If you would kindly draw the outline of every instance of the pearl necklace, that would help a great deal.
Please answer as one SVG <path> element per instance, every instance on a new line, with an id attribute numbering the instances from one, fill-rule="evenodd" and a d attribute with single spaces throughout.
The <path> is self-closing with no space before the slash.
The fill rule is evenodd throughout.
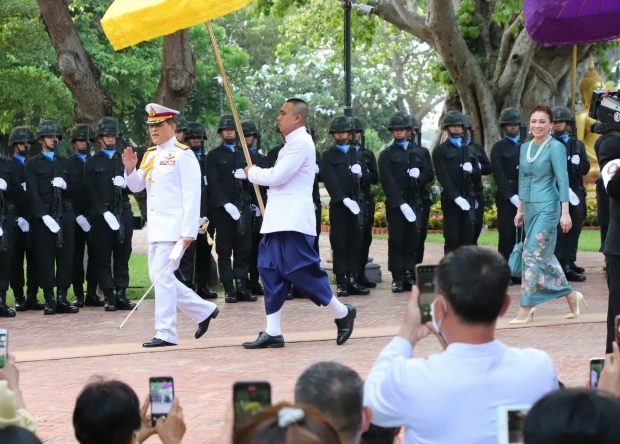
<path id="1" fill-rule="evenodd" d="M 538 150 L 534 156 L 535 157 L 531 157 L 531 148 L 534 143 L 533 139 L 528 146 L 527 153 L 527 160 L 529 163 L 533 163 L 539 156 L 544 148 L 548 146 L 548 142 L 552 139 L 551 135 L 548 135 L 546 139 L 541 143 Z"/>

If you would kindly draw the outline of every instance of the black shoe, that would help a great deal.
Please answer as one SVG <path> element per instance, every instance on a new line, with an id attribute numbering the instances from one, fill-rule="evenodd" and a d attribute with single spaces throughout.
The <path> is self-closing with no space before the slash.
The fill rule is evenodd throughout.
<path id="1" fill-rule="evenodd" d="M 409 270 L 405 270 L 404 274 L 403 283 L 403 290 L 406 291 L 411 291 L 413 286 L 415 283 L 413 272 Z"/>
<path id="2" fill-rule="evenodd" d="M 291 288 L 288 293 L 285 299 L 286 300 L 293 300 L 294 298 L 294 294 L 295 292 L 293 287 L 291 285 Z"/>
<path id="3" fill-rule="evenodd" d="M 522 281 L 520 277 L 511 277 L 511 284 L 517 285 L 521 285 Z"/>
<path id="4" fill-rule="evenodd" d="M 116 302 L 116 296 L 114 292 L 115 291 L 111 289 L 109 290 L 104 290 L 105 306 L 104 310 L 107 312 L 112 312 L 117 311 Z"/>
<path id="5" fill-rule="evenodd" d="M 247 289 L 246 280 L 244 279 L 236 279 L 236 289 L 237 301 L 242 302 L 244 301 L 253 302 L 257 301 L 257 297 L 253 294 Z"/>
<path id="6" fill-rule="evenodd" d="M 28 291 L 26 295 L 26 308 L 29 310 L 35 310 L 39 311 L 45 309 L 45 304 L 39 302 L 37 298 L 37 292 L 32 292 Z"/>
<path id="7" fill-rule="evenodd" d="M 582 267 L 577 266 L 575 263 L 571 263 L 569 266 L 572 270 L 579 274 L 583 274 L 585 271 L 586 270 Z"/>
<path id="8" fill-rule="evenodd" d="M 282 335 L 271 336 L 265 332 L 260 332 L 258 337 L 256 341 L 250 342 L 246 342 L 241 345 L 247 349 L 273 348 L 281 348 L 285 346 L 284 340 Z"/>
<path id="9" fill-rule="evenodd" d="M 400 280 L 393 280 L 392 283 L 391 289 L 392 293 L 403 293 L 404 291 L 403 285 L 403 281 L 399 279 Z"/>
<path id="10" fill-rule="evenodd" d="M 66 314 L 74 314 L 79 312 L 79 308 L 75 306 L 70 304 L 67 299 L 67 289 L 58 289 L 57 301 L 56 312 Z"/>
<path id="11" fill-rule="evenodd" d="M 586 277 L 582 275 L 578 274 L 570 268 L 565 266 L 564 271 L 565 275 L 568 281 L 575 282 L 582 282 L 586 281 Z"/>
<path id="12" fill-rule="evenodd" d="M 149 348 L 160 347 L 171 346 L 175 346 L 178 344 L 171 343 L 158 338 L 154 338 L 150 341 L 145 343 L 143 343 L 143 347 Z"/>
<path id="13" fill-rule="evenodd" d="M 0 294 L 0 317 L 15 317 L 16 313 L 13 309 L 9 308 L 6 304 L 6 291 L 1 291 Z"/>
<path id="14" fill-rule="evenodd" d="M 216 307 L 212 314 L 210 315 L 203 321 L 198 324 L 198 328 L 195 334 L 195 338 L 198 339 L 204 335 L 207 332 L 209 325 L 211 319 L 215 319 L 218 315 L 220 310 Z"/>
<path id="15" fill-rule="evenodd" d="M 358 280 L 360 285 L 367 288 L 374 288 L 377 286 L 376 282 L 370 280 L 364 275 Z"/>
<path id="16" fill-rule="evenodd" d="M 262 286 L 261 286 L 259 282 L 254 282 L 250 284 L 250 289 L 252 294 L 257 295 L 264 295 L 264 290 Z"/>
<path id="17" fill-rule="evenodd" d="M 22 295 L 18 296 L 16 294 L 15 299 L 15 312 L 28 311 L 26 299 L 25 298 L 22 293 Z"/>
<path id="18" fill-rule="evenodd" d="M 45 290 L 44 288 L 43 292 L 45 301 L 44 310 L 44 315 L 55 315 L 56 313 L 56 302 L 54 296 L 53 289 Z"/>
<path id="19" fill-rule="evenodd" d="M 202 286 L 198 288 L 196 292 L 200 298 L 204 299 L 215 299 L 218 297 L 217 293 L 213 292 L 211 292 L 206 286 Z"/>
<path id="20" fill-rule="evenodd" d="M 237 297 L 237 293 L 234 289 L 233 291 L 226 291 L 225 294 L 225 302 L 228 303 L 237 303 L 238 301 Z"/>
<path id="21" fill-rule="evenodd" d="M 345 297 L 349 296 L 348 287 L 348 285 L 346 284 L 337 284 L 337 296 L 340 297 Z"/>
<path id="22" fill-rule="evenodd" d="M 349 295 L 367 295 L 371 292 L 370 291 L 369 289 L 362 286 L 358 283 L 357 284 L 357 279 L 356 275 L 351 275 L 349 278 L 348 282 L 347 289 Z"/>
<path id="23" fill-rule="evenodd" d="M 84 296 L 83 286 L 75 286 L 74 284 L 73 288 L 75 297 L 75 301 L 71 304 L 74 306 L 79 308 L 84 307 L 85 303 L 84 302 L 85 297 Z"/>
<path id="24" fill-rule="evenodd" d="M 85 296 L 84 305 L 87 306 L 100 307 L 105 306 L 106 302 L 103 300 L 99 298 L 99 297 L 94 290 L 92 292 L 89 288 Z"/>
<path id="25" fill-rule="evenodd" d="M 337 326 L 337 345 L 342 345 L 348 340 L 351 335 L 353 331 L 354 325 L 354 320 L 356 317 L 356 308 L 349 304 L 345 304 L 346 308 L 347 306 L 348 314 L 344 318 L 338 319 L 334 319 Z"/>
<path id="26" fill-rule="evenodd" d="M 133 310 L 136 306 L 136 304 L 129 301 L 126 297 L 126 289 L 117 289 L 116 292 L 116 309 L 119 310 Z"/>

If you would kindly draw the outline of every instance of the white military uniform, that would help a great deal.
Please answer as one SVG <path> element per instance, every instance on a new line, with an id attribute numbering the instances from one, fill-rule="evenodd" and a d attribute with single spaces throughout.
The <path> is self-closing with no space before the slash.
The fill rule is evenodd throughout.
<path id="1" fill-rule="evenodd" d="M 149 245 L 148 261 L 150 279 L 154 282 L 170 261 L 169 256 L 176 242 L 183 237 L 196 238 L 199 226 L 201 189 L 201 171 L 195 155 L 187 146 L 178 143 L 174 135 L 169 141 L 147 150 L 139 169 L 135 169 L 129 176 L 125 170 L 125 177 L 128 188 L 134 193 L 147 189 L 148 239 Z M 174 274 L 180 263 L 180 258 L 170 265 L 155 286 L 155 326 L 157 333 L 155 337 L 174 344 L 179 343 L 176 330 L 177 314 L 177 307 L 196 323 L 202 322 L 214 312 L 216 305 L 211 302 L 202 300 L 196 293 L 181 283 Z"/>

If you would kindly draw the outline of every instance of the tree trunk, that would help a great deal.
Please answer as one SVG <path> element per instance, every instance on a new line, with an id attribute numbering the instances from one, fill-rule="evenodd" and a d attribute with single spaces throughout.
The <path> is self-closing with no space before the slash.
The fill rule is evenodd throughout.
<path id="1" fill-rule="evenodd" d="M 74 115 L 75 123 L 96 124 L 103 116 L 112 116 L 112 101 L 100 81 L 101 73 L 95 66 L 80 39 L 71 17 L 68 7 L 64 0 L 37 0 L 41 13 L 43 23 L 56 51 L 63 82 L 67 85 L 74 99 Z"/>
<path id="2" fill-rule="evenodd" d="M 190 44 L 188 30 L 181 30 L 164 37 L 161 75 L 156 98 L 157 103 L 170 108 L 182 111 L 189 96 L 194 87 L 195 83 L 196 60 Z"/>

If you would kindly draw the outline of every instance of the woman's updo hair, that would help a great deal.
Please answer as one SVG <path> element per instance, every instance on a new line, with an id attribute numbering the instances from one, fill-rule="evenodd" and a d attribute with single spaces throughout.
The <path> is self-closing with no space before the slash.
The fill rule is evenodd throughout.
<path id="1" fill-rule="evenodd" d="M 549 106 L 545 105 L 538 105 L 531 111 L 530 116 L 536 112 L 542 112 L 548 115 L 550 119 L 550 123 L 554 121 L 554 117 L 552 109 Z"/>

